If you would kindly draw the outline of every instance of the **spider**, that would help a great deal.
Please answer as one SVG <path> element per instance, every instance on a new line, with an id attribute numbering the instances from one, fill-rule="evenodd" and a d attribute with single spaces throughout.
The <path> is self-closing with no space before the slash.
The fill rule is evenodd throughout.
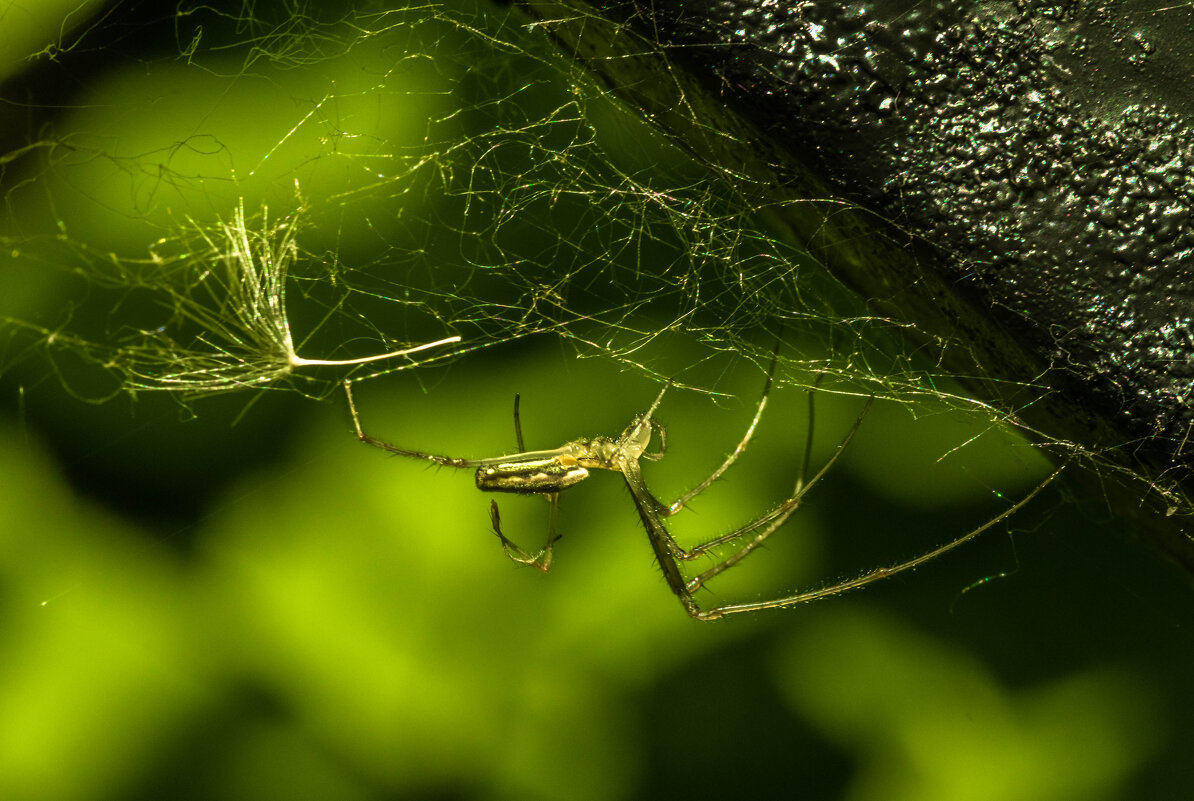
<path id="1" fill-rule="evenodd" d="M 687 549 L 679 545 L 664 526 L 663 520 L 674 515 L 717 480 L 745 452 L 766 407 L 776 366 L 777 348 L 754 416 L 737 446 L 711 475 L 670 504 L 660 501 L 648 488 L 640 468 L 640 459 L 660 460 L 666 453 L 666 430 L 654 415 L 671 383 L 665 385 L 647 411 L 637 415 L 619 436 L 577 439 L 551 450 L 525 451 L 519 417 L 519 397 L 515 396 L 514 421 L 519 452 L 512 455 L 478 459 L 453 458 L 399 447 L 371 437 L 363 430 L 348 381 L 343 384 L 358 440 L 388 452 L 453 468 L 475 470 L 475 485 L 482 491 L 544 496 L 550 503 L 547 543 L 535 555 L 525 551 L 503 534 L 497 501 L 490 501 L 491 525 L 508 557 L 546 572 L 551 568 L 560 492 L 586 479 L 593 468 L 622 473 L 666 582 L 690 616 L 698 620 L 712 620 L 731 614 L 791 606 L 842 593 L 919 566 L 968 541 L 1020 509 L 1058 475 L 1060 468 L 1015 504 L 977 528 L 930 551 L 896 565 L 876 568 L 852 579 L 767 600 L 730 603 L 702 610 L 694 594 L 713 578 L 742 561 L 765 542 L 798 509 L 807 493 L 833 466 L 858 431 L 874 399 L 869 398 L 824 465 L 806 481 L 812 445 L 815 384 L 809 395 L 809 419 L 803 457 L 792 494 L 773 509 L 734 531 Z M 731 544 L 737 549 L 692 578 L 685 578 L 679 565 Z M 649 450 L 654 434 L 659 435 L 659 451 Z"/>

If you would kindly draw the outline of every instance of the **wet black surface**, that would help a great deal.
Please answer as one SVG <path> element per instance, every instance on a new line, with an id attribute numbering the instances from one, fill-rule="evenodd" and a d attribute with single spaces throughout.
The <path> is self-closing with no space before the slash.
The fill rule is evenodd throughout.
<path id="1" fill-rule="evenodd" d="M 1152 464 L 1192 465 L 1187 439 L 1194 421 L 1194 283 L 1189 276 L 1194 247 L 1190 85 L 1179 76 L 1194 73 L 1193 12 L 1187 7 L 1153 11 L 1145 4 L 906 2 L 765 2 L 746 0 L 700 3 L 657 0 L 651 3 L 610 3 L 607 9 L 659 39 L 713 90 L 824 175 L 831 186 L 934 245 L 965 291 L 980 290 L 1030 347 L 1066 376 L 1061 381 L 1092 411 L 1112 421 L 1126 448 L 1140 450 Z"/>

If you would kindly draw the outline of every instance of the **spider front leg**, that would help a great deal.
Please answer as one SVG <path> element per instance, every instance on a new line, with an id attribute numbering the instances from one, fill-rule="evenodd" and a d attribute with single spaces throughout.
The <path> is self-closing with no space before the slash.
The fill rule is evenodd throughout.
<path id="1" fill-rule="evenodd" d="M 767 403 L 777 363 L 780 342 L 777 341 L 769 367 L 763 391 L 753 418 L 740 442 L 722 464 L 708 477 L 669 505 L 660 505 L 660 514 L 666 517 L 674 515 L 683 509 L 688 502 L 712 485 L 744 452 L 749 444 L 760 421 Z M 661 439 L 663 446 L 657 455 L 644 454 L 645 458 L 660 459 L 666 450 L 666 441 L 662 427 L 660 427 Z M 819 386 L 821 378 L 819 375 L 814 386 Z"/>
<path id="2" fill-rule="evenodd" d="M 815 394 L 823 377 L 819 375 L 809 393 L 809 405 L 806 440 L 803 457 L 793 492 L 789 499 L 771 512 L 728 534 L 715 538 L 690 549 L 676 547 L 673 552 L 676 559 L 683 561 L 692 561 L 713 549 L 756 532 L 754 536 L 734 554 L 685 583 L 687 591 L 692 592 L 698 589 L 707 581 L 742 560 L 760 545 L 793 514 L 800 504 L 804 495 L 838 458 L 854 435 L 870 407 L 872 400 L 868 401 L 854 425 L 848 432 L 829 461 L 811 481 L 806 481 L 813 443 L 813 434 L 815 426 Z M 668 517 L 678 513 L 696 496 L 705 490 L 728 470 L 746 450 L 761 419 L 767 403 L 777 362 L 779 343 L 777 343 L 756 412 L 737 446 L 713 473 L 670 505 L 656 504 L 658 516 Z"/>
<path id="3" fill-rule="evenodd" d="M 793 593 L 782 597 L 759 601 L 727 604 L 706 610 L 700 610 L 693 616 L 703 620 L 712 620 L 731 614 L 789 607 L 833 596 L 864 587 L 874 582 L 917 568 L 970 541 L 997 524 L 1019 511 L 1056 479 L 1069 463 L 1062 463 L 1059 467 L 1017 502 L 983 524 L 929 551 L 895 565 L 873 569 L 859 576 L 815 589 Z"/>
<path id="4" fill-rule="evenodd" d="M 813 442 L 814 418 L 814 393 L 809 394 L 809 418 L 804 455 L 792 495 L 777 507 L 753 521 L 728 534 L 710 540 L 684 552 L 683 558 L 689 560 L 697 558 L 715 548 L 749 536 L 737 551 L 688 581 L 687 588 L 694 592 L 711 579 L 740 562 L 761 545 L 794 514 L 801 504 L 805 496 L 825 475 L 842 455 L 857 432 L 873 404 L 873 397 L 868 399 L 851 427 L 840 441 L 833 454 L 811 479 L 806 478 Z"/>
<path id="5" fill-rule="evenodd" d="M 749 610 L 754 605 L 730 605 L 702 611 L 693 594 L 708 581 L 737 564 L 765 542 L 770 535 L 785 523 L 799 507 L 808 491 L 826 474 L 845 450 L 860 427 L 873 402 L 869 399 L 831 457 L 811 479 L 805 480 L 813 442 L 813 394 L 810 392 L 809 432 L 806 438 L 805 451 L 792 496 L 774 509 L 739 529 L 689 549 L 682 548 L 667 531 L 661 519 L 671 515 L 697 493 L 692 490 L 675 504 L 667 506 L 655 499 L 646 486 L 637 463 L 627 464 L 623 472 L 632 496 L 667 582 L 690 616 L 700 620 L 711 620 L 733 612 Z M 684 579 L 679 563 L 693 560 L 720 546 L 737 541 L 748 536 L 748 540 L 732 554 L 691 579 Z M 760 418 L 766 399 L 766 392 L 746 435 L 729 459 L 710 478 L 697 487 L 697 491 L 704 489 L 733 463 L 745 448 Z"/>
<path id="6" fill-rule="evenodd" d="M 694 593 L 712 579 L 740 562 L 765 542 L 770 535 L 785 523 L 799 507 L 804 497 L 824 476 L 845 450 L 861 425 L 873 402 L 873 398 L 869 398 L 851 427 L 839 443 L 830 459 L 806 482 L 806 476 L 812 448 L 814 397 L 810 392 L 809 425 L 804 455 L 793 493 L 788 499 L 769 512 L 735 531 L 686 550 L 680 548 L 668 537 L 674 547 L 668 552 L 678 560 L 693 559 L 717 547 L 749 537 L 734 553 L 684 583 L 682 590 L 673 587 L 689 614 L 698 620 L 713 620 L 732 614 L 793 606 L 844 593 L 921 566 L 970 541 L 1020 510 L 1055 480 L 1066 467 L 1064 463 L 1017 502 L 979 526 L 929 551 L 894 565 L 876 568 L 853 578 L 817 588 L 761 601 L 725 604 L 708 609 L 700 609 L 693 597 Z M 665 511 L 660 503 L 658 509 Z"/>
<path id="7" fill-rule="evenodd" d="M 702 612 L 694 600 L 679 566 L 679 561 L 683 556 L 684 552 L 663 525 L 661 518 L 665 508 L 647 488 L 637 460 L 629 460 L 622 466 L 622 473 L 648 537 L 658 564 L 670 589 L 674 592 L 690 616 L 700 619 Z"/>

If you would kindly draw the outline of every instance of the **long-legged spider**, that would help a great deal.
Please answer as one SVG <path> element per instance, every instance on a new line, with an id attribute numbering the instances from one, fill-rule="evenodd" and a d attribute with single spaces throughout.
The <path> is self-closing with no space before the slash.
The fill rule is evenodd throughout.
<path id="1" fill-rule="evenodd" d="M 798 509 L 807 494 L 838 460 L 859 428 L 874 399 L 868 399 L 828 460 L 812 477 L 806 479 L 813 440 L 813 391 L 809 392 L 809 420 L 803 458 L 792 494 L 776 507 L 738 529 L 685 550 L 667 531 L 662 520 L 675 514 L 718 479 L 745 452 L 766 407 L 777 360 L 773 357 L 755 414 L 739 444 L 711 475 L 670 504 L 659 501 L 647 487 L 639 463 L 641 459 L 659 460 L 666 452 L 666 430 L 653 416 L 670 384 L 665 385 L 646 412 L 638 414 L 619 436 L 578 439 L 551 450 L 525 451 L 515 396 L 514 419 L 519 453 L 492 458 L 462 459 L 401 448 L 371 437 L 363 431 L 348 381 L 344 386 L 357 437 L 363 442 L 395 454 L 460 469 L 474 469 L 476 486 L 482 491 L 544 496 L 550 503 L 548 534 L 544 547 L 534 554 L 527 553 L 503 534 L 497 502 L 490 501 L 491 524 L 507 555 L 518 562 L 549 571 L 556 539 L 559 493 L 587 478 L 592 468 L 622 473 L 667 584 L 693 619 L 710 620 L 736 613 L 791 606 L 842 593 L 919 566 L 968 541 L 1015 513 L 1050 483 L 1061 467 L 1017 502 L 982 525 L 930 551 L 896 565 L 877 568 L 851 579 L 766 600 L 728 604 L 701 610 L 693 594 L 718 575 L 737 564 L 765 542 Z M 689 579 L 683 575 L 679 563 L 693 560 L 720 546 L 737 545 L 731 554 Z M 658 431 L 661 446 L 657 452 L 648 451 L 652 437 Z"/>

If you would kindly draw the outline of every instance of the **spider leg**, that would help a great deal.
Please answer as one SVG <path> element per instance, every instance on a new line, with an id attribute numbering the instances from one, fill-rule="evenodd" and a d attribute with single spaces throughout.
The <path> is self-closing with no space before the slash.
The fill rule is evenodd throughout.
<path id="1" fill-rule="evenodd" d="M 558 516 L 559 492 L 543 494 L 550 504 L 547 540 L 543 548 L 535 554 L 529 554 L 506 536 L 501 529 L 499 508 L 496 501 L 491 501 L 490 514 L 493 531 L 497 535 L 508 558 L 520 564 L 529 565 L 545 573 L 551 569 L 554 543 L 561 537 L 556 533 Z M 519 452 L 526 451 L 520 419 L 520 394 L 514 396 L 514 407 L 513 412 L 516 441 Z"/>
<path id="2" fill-rule="evenodd" d="M 399 455 L 425 460 L 444 466 L 455 468 L 475 468 L 494 460 L 473 460 L 457 458 L 411 450 L 392 445 L 369 435 L 363 430 L 355 404 L 351 389 L 350 383 L 346 381 L 343 385 L 356 434 L 359 440 L 374 447 Z"/>
<path id="3" fill-rule="evenodd" d="M 679 559 L 683 551 L 663 525 L 661 515 L 665 508 L 647 489 L 637 461 L 630 460 L 624 463 L 622 471 L 626 483 L 645 529 L 659 566 L 669 587 L 676 595 L 690 616 L 698 619 L 702 613 L 694 600 L 679 566 Z"/>
<path id="4" fill-rule="evenodd" d="M 551 569 L 554 543 L 561 537 L 556 533 L 558 513 L 559 493 L 544 494 L 550 505 L 548 535 L 544 547 L 534 554 L 530 554 L 504 535 L 501 529 L 500 515 L 497 501 L 491 501 L 490 513 L 493 530 L 500 540 L 504 551 L 509 559 L 517 563 L 531 566 L 545 573 Z"/>
<path id="5" fill-rule="evenodd" d="M 734 531 L 703 543 L 685 551 L 681 558 L 688 560 L 694 559 L 715 548 L 756 532 L 738 551 L 687 582 L 689 590 L 694 591 L 710 579 L 738 563 L 758 547 L 798 509 L 808 491 L 820 481 L 845 451 L 873 404 L 873 397 L 868 399 L 851 427 L 840 441 L 833 454 L 811 479 L 805 480 L 813 441 L 811 424 L 806 441 L 805 452 L 792 495 L 778 506 L 757 519 Z M 812 396 L 810 392 L 810 413 L 812 408 Z"/>
<path id="6" fill-rule="evenodd" d="M 646 487 L 636 462 L 626 464 L 623 471 L 643 523 L 669 585 L 692 617 L 703 620 L 719 617 L 726 613 L 724 608 L 707 611 L 701 611 L 692 594 L 714 577 L 740 562 L 756 549 L 798 509 L 805 495 L 829 470 L 841 456 L 860 427 L 873 402 L 873 398 L 869 398 L 851 427 L 839 443 L 832 456 L 811 479 L 806 480 L 812 445 L 814 394 L 810 392 L 810 419 L 803 457 L 793 492 L 789 499 L 759 518 L 733 532 L 711 540 L 687 550 L 679 546 L 663 526 L 661 517 L 668 515 L 675 506 L 667 507 L 654 498 Z M 714 548 L 754 533 L 752 537 L 731 555 L 689 580 L 684 579 L 679 567 L 680 562 L 694 559 Z M 757 424 L 766 400 L 766 391 L 745 438 L 731 458 L 709 479 L 697 488 L 703 489 L 720 475 L 744 448 Z"/>
<path id="7" fill-rule="evenodd" d="M 515 393 L 514 400 L 514 408 L 513 412 L 516 440 L 518 452 L 525 452 L 525 448 L 520 419 L 520 395 Z"/>
<path id="8" fill-rule="evenodd" d="M 744 452 L 752 438 L 766 406 L 772 384 L 778 356 L 780 342 L 777 341 L 767 375 L 762 395 L 753 418 L 742 439 L 731 454 L 725 460 L 710 476 L 669 505 L 662 508 L 660 513 L 666 517 L 678 513 L 686 504 L 716 481 Z"/>
<path id="9" fill-rule="evenodd" d="M 875 582 L 916 568 L 970 541 L 997 524 L 1019 511 L 1058 477 L 1069 463 L 1064 462 L 1020 500 L 983 524 L 962 535 L 918 556 L 892 566 L 877 568 L 851 579 L 844 580 L 834 584 L 773 599 L 743 603 L 733 603 L 700 611 L 692 616 L 702 620 L 712 620 L 731 614 L 794 606 L 855 590 Z"/>
<path id="10" fill-rule="evenodd" d="M 647 422 L 653 433 L 658 434 L 660 442 L 659 450 L 654 452 L 646 452 L 642 453 L 640 458 L 644 458 L 653 461 L 657 461 L 661 459 L 666 455 L 667 445 L 667 434 L 666 427 L 649 416 Z"/>

